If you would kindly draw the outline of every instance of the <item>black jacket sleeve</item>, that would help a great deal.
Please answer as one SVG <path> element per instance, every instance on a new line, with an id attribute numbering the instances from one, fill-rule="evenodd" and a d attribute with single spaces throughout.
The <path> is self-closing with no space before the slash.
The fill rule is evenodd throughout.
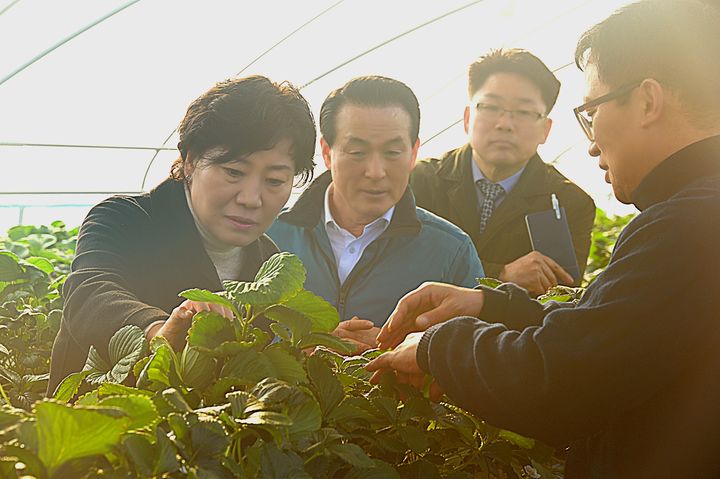
<path id="1" fill-rule="evenodd" d="M 552 443 L 561 443 L 592 434 L 673 383 L 689 366 L 692 357 L 711 351 L 720 336 L 717 292 L 720 288 L 718 255 L 708 249 L 708 239 L 720 236 L 719 221 L 708 221 L 708 208 L 698 208 L 690 202 L 688 207 L 647 211 L 632 222 L 620 236 L 611 263 L 590 287 L 575 308 L 550 307 L 542 311 L 536 306 L 519 306 L 509 301 L 481 319 L 464 317 L 453 319 L 429 329 L 423 336 L 417 359 L 436 379 L 447 395 L 463 407 L 496 425 Z M 542 321 L 535 325 L 539 315 Z"/>
<path id="2" fill-rule="evenodd" d="M 142 250 L 154 248 L 154 242 L 146 238 L 153 227 L 147 212 L 132 198 L 117 197 L 104 201 L 92 209 L 81 227 L 71 273 L 64 286 L 65 307 L 64 311 L 66 330 L 78 345 L 86 349 L 90 344 L 106 345 L 113 333 L 125 325 L 132 324 L 144 328 L 154 321 L 167 319 L 168 313 L 159 308 L 146 304 L 137 297 L 140 286 L 137 281 L 145 256 Z"/>

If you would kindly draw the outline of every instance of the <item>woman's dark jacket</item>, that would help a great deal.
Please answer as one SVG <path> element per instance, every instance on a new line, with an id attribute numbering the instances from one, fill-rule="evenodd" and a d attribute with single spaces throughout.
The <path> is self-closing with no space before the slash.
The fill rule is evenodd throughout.
<path id="1" fill-rule="evenodd" d="M 620 234 L 608 266 L 588 289 L 576 307 L 544 306 L 528 298 L 523 289 L 508 286 L 506 292 L 490 291 L 486 293 L 481 318 L 457 318 L 429 329 L 423 336 L 417 355 L 418 363 L 436 378 L 451 399 L 497 426 L 557 444 L 570 443 L 565 478 L 720 478 L 720 253 L 720 135 L 690 145 L 668 158 L 647 175 L 635 192 L 632 200 L 642 212 Z"/>
<path id="2" fill-rule="evenodd" d="M 214 266 L 206 252 L 188 206 L 182 181 L 166 180 L 151 192 L 138 196 L 118 196 L 110 198 L 92 208 L 81 227 L 71 273 L 64 284 L 64 317 L 53 347 L 48 393 L 52 393 L 64 377 L 83 368 L 91 344 L 102 354 L 106 354 L 107 345 L 112 335 L 123 326 L 133 324 L 143 329 L 155 321 L 167 319 L 172 310 L 184 300 L 177 295 L 184 290 L 197 287 L 217 292 L 223 288 Z M 264 235 L 243 249 L 241 280 L 253 280 L 261 264 L 278 250 L 270 238 Z"/>

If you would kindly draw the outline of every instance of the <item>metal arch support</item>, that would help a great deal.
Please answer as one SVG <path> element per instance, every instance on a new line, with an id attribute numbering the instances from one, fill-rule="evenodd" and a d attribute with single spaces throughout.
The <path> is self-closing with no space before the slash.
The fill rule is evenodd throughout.
<path id="1" fill-rule="evenodd" d="M 42 52 L 0 80 L 0 86 L 38 61 L 66 43 L 72 40 L 83 33 L 125 9 L 140 1 L 141 0 L 133 0 L 101 17 L 47 49 Z"/>
<path id="2" fill-rule="evenodd" d="M 470 7 L 483 2 L 485 0 L 476 0 L 431 19 L 389 39 L 353 57 L 311 80 L 302 86 L 301 89 L 305 88 L 315 82 L 366 55 L 388 44 L 422 28 Z"/>
<path id="3" fill-rule="evenodd" d="M 261 53 L 238 72 L 235 76 L 239 76 L 250 67 L 288 39 L 326 13 L 346 0 L 339 0 L 307 21 L 285 36 L 277 42 Z M 140 189 L 144 190 L 149 172 L 160 151 L 158 148 L 149 162 L 144 174 Z M 161 144 L 161 148 L 166 146 L 167 143 L 177 131 L 177 126 Z"/>

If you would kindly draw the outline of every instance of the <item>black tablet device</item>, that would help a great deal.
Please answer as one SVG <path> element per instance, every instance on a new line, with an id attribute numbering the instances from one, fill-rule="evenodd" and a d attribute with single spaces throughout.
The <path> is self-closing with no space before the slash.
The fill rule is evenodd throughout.
<path id="1" fill-rule="evenodd" d="M 580 273 L 577 262 L 571 236 L 564 209 L 562 208 L 528 214 L 525 218 L 528 232 L 533 249 L 553 259 L 575 279 L 576 283 L 580 281 Z"/>

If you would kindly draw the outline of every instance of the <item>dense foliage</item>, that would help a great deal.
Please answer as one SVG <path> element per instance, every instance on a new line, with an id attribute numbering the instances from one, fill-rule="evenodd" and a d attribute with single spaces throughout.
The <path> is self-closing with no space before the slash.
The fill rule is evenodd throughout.
<path id="1" fill-rule="evenodd" d="M 17 227 L 10 230 L 0 260 L 0 477 L 191 477 L 208 478 L 241 477 L 512 477 L 553 478 L 563 467 L 550 448 L 534 440 L 490 426 L 450 402 L 432 403 L 422 393 L 397 383 L 388 374 L 380 385 L 371 385 L 364 366 L 378 351 L 347 357 L 347 345 L 328 333 L 338 324 L 337 312 L 326 301 L 303 289 L 305 270 L 295 256 L 284 253 L 273 257 L 260 270 L 254 282 L 228 282 L 223 293 L 193 290 L 182 292 L 184 298 L 221 303 L 234 310 L 232 322 L 214 313 L 199 313 L 194 318 L 185 349 L 176 353 L 162 337 L 147 343 L 141 330 L 129 325 L 115 334 L 106 351 L 90 350 L 84 370 L 66 378 L 50 400 L 42 398 L 47 381 L 49 351 L 61 317 L 59 292 L 73 254 L 76 230 L 69 231 L 59 222 L 49 228 Z M 608 258 L 613 239 L 594 238 L 592 261 Z M 548 297 L 557 300 L 574 300 L 580 291 L 560 288 Z M 599 221 L 620 223 L 603 215 Z M 259 323 L 269 323 L 269 330 L 258 328 Z"/>

